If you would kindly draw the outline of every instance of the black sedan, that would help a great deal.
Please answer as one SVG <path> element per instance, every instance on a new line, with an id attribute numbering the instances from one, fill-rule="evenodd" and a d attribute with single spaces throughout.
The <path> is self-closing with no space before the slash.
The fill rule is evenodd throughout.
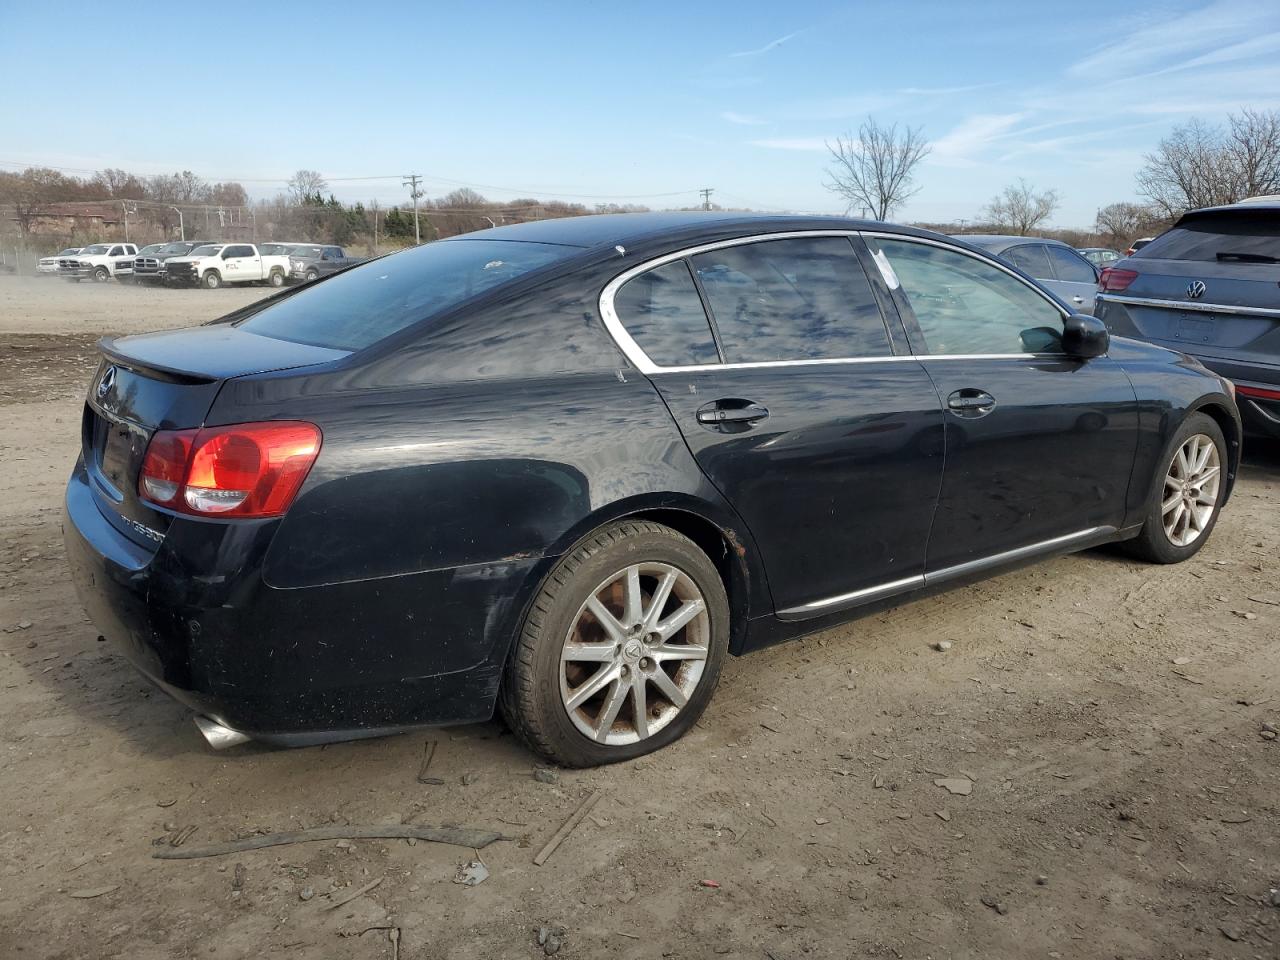
<path id="1" fill-rule="evenodd" d="M 932 233 L 858 220 L 657 213 L 555 220 L 499 228 L 414 248 L 283 293 L 203 327 L 105 341 L 83 413 L 82 452 L 67 487 L 65 537 L 73 575 L 91 619 L 151 680 L 195 710 L 210 742 L 312 743 L 491 717 L 496 705 L 529 746 L 568 766 L 625 760 L 669 744 L 690 728 L 710 700 L 726 654 L 738 654 L 1037 559 L 1119 540 L 1152 562 L 1180 562 L 1203 546 L 1231 489 L 1240 454 L 1240 424 L 1230 385 L 1180 353 L 1109 335 L 998 258 Z"/>

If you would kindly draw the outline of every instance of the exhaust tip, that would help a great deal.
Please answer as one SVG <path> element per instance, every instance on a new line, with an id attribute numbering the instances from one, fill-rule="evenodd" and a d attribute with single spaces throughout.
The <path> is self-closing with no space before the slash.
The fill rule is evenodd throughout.
<path id="1" fill-rule="evenodd" d="M 194 719 L 195 724 L 211 748 L 218 750 L 224 750 L 247 742 L 251 739 L 247 734 L 237 731 L 207 717 L 196 715 Z"/>

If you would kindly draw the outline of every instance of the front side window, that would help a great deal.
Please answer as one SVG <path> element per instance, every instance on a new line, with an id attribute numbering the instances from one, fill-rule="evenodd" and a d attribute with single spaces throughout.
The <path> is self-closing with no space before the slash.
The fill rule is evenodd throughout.
<path id="1" fill-rule="evenodd" d="M 705 293 L 727 363 L 887 356 L 892 352 L 876 298 L 847 237 L 820 237 L 773 240 L 722 248 L 695 255 L 690 259 Z"/>
<path id="2" fill-rule="evenodd" d="M 111 256 L 118 256 L 123 255 L 124 251 L 122 247 L 117 247 L 112 248 L 109 254 Z"/>
<path id="3" fill-rule="evenodd" d="M 882 238 L 878 243 L 888 259 L 908 299 L 925 340 L 925 353 L 936 355 L 1001 355 L 1060 351 L 1063 315 L 1057 308 L 1028 285 L 994 265 L 970 255 L 932 245 Z"/>
<path id="4" fill-rule="evenodd" d="M 1077 254 L 1067 249 L 1054 246 L 1047 246 L 1047 251 L 1056 275 L 1059 281 L 1084 283 L 1091 284 L 1096 282 L 1097 278 L 1093 267 Z"/>
<path id="5" fill-rule="evenodd" d="M 246 246 L 238 245 L 236 246 L 230 246 L 225 249 L 223 253 L 223 259 L 229 259 L 253 256 L 253 248 Z"/>
<path id="6" fill-rule="evenodd" d="M 619 289 L 614 298 L 614 311 L 631 337 L 653 362 L 661 366 L 681 366 L 717 364 L 719 357 L 709 323 L 686 262 L 679 260 L 652 269 L 629 280 Z"/>
<path id="7" fill-rule="evenodd" d="M 1000 255 L 1006 260 L 1030 276 L 1038 279 L 1053 278 L 1044 244 L 1026 244 L 1007 249 Z"/>
<path id="8" fill-rule="evenodd" d="M 580 247 L 520 241 L 458 239 L 432 242 L 334 274 L 326 283 L 307 286 L 238 323 L 242 328 L 262 335 L 338 349 L 356 350 L 370 345 L 431 316 L 489 290 L 581 252 Z"/>

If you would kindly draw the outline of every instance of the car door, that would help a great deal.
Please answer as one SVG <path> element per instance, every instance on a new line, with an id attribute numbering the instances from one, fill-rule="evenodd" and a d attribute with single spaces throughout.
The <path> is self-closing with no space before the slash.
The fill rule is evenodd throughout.
<path id="1" fill-rule="evenodd" d="M 229 282 L 241 282 L 261 279 L 261 260 L 253 246 L 240 244 L 242 245 L 230 245 L 224 249 L 222 255 L 224 262 L 224 278 Z"/>
<path id="2" fill-rule="evenodd" d="M 608 323 L 629 355 L 658 388 L 701 469 L 741 516 L 759 546 L 778 616 L 803 620 L 876 599 L 919 582 L 942 469 L 941 405 L 921 362 L 895 353 L 893 336 L 849 235 L 826 235 L 724 242 L 661 258 L 615 279 L 601 299 Z M 905 335 L 898 325 L 897 340 L 905 351 Z"/>
<path id="3" fill-rule="evenodd" d="M 1069 357 L 1061 348 L 1064 315 L 1060 307 L 1032 285 L 989 259 L 945 244 L 919 238 L 880 235 L 868 238 L 888 275 L 913 348 L 936 387 L 945 407 L 945 471 L 927 554 L 927 573 L 940 578 L 1012 551 L 1030 551 L 1103 538 L 1121 526 L 1137 436 L 1137 406 L 1134 391 L 1121 367 L 1107 356 L 1086 360 Z"/>
<path id="4" fill-rule="evenodd" d="M 324 247 L 323 250 L 320 268 L 322 274 L 332 273 L 340 269 L 345 265 L 342 250 L 336 247 Z"/>
<path id="5" fill-rule="evenodd" d="M 1046 245 L 1046 250 L 1056 281 L 1054 292 L 1074 309 L 1079 312 L 1092 314 L 1097 291 L 1098 272 L 1096 267 L 1075 251 L 1064 246 Z"/>

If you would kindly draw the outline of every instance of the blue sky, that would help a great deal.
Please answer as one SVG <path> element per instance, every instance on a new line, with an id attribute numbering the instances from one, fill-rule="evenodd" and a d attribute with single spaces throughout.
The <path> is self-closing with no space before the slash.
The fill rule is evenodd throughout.
<path id="1" fill-rule="evenodd" d="M 1163 135 L 1193 115 L 1215 122 L 1241 107 L 1280 108 L 1280 4 L 1272 0 L 1181 0 L 1159 3 L 764 2 L 607 4 L 528 2 L 437 4 L 323 2 L 126 5 L 107 15 L 101 4 L 0 2 L 0 162 L 51 164 L 80 172 L 112 165 L 147 174 L 188 168 L 210 179 L 240 179 L 255 197 L 271 195 L 300 166 L 321 170 L 341 200 L 404 201 L 399 179 L 339 180 L 420 172 L 432 197 L 465 182 L 495 200 L 530 196 L 687 206 L 706 185 L 727 205 L 841 213 L 842 203 L 822 187 L 827 159 L 823 141 L 855 128 L 864 116 L 923 127 L 934 149 L 918 175 L 920 190 L 896 219 L 971 219 L 1003 185 L 1021 177 L 1061 194 L 1057 225 L 1088 225 L 1099 205 L 1135 197 L 1134 172 Z"/>

